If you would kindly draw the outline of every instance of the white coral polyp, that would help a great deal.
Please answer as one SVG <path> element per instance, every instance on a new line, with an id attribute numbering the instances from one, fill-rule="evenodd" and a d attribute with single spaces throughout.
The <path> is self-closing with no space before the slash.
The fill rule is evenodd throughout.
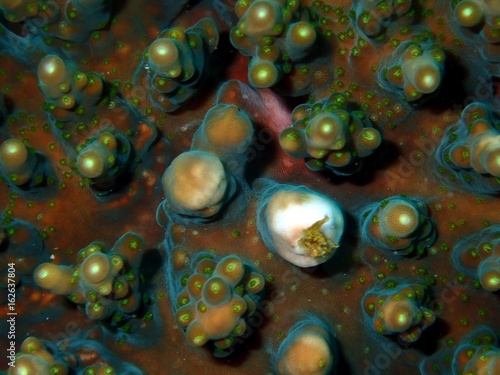
<path id="1" fill-rule="evenodd" d="M 280 256 L 295 265 L 301 267 L 312 267 L 325 262 L 332 257 L 337 248 L 344 229 L 344 219 L 340 207 L 332 200 L 320 194 L 289 190 L 282 190 L 273 194 L 269 200 L 266 210 L 267 224 L 271 243 Z"/>

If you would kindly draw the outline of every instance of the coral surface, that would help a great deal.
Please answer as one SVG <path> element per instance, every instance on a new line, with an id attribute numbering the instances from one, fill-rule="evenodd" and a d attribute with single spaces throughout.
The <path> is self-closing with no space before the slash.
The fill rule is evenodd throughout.
<path id="1" fill-rule="evenodd" d="M 498 0 L 147 0 L 0 0 L 0 321 L 0 374 L 85 374 L 254 375 L 372 374 L 439 375 L 499 373 L 500 299 L 500 8 Z"/>

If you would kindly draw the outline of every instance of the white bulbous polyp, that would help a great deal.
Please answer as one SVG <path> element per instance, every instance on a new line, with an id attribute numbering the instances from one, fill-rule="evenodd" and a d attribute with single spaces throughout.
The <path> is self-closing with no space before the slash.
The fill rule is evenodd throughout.
<path id="1" fill-rule="evenodd" d="M 297 191 L 283 190 L 275 193 L 270 199 L 266 208 L 267 224 L 272 243 L 279 255 L 291 263 L 300 267 L 311 267 L 323 263 L 332 257 L 337 248 L 344 229 L 344 220 L 341 209 L 334 201 L 318 194 Z M 304 246 L 304 238 L 308 233 L 328 242 L 327 248 L 313 247 L 312 252 L 310 247 Z"/>

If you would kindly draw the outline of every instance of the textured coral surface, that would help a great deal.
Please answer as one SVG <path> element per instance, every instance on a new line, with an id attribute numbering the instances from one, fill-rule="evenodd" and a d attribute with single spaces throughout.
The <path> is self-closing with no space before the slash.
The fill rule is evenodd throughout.
<path id="1" fill-rule="evenodd" d="M 15 263 L 15 340 L 2 327 L 0 369 L 15 373 L 6 354 L 13 340 L 16 353 L 29 335 L 43 341 L 48 352 L 77 374 L 85 368 L 99 373 L 99 365 L 114 367 L 117 374 L 301 374 L 322 372 L 286 372 L 287 363 L 307 362 L 307 358 L 286 359 L 298 331 L 310 340 L 304 349 L 329 358 L 318 363 L 331 374 L 450 374 L 469 369 L 475 373 L 495 366 L 494 359 L 480 362 L 475 352 L 498 357 L 500 301 L 496 286 L 500 281 L 500 96 L 497 83 L 500 76 L 500 10 L 495 0 L 261 1 L 282 17 L 247 40 L 231 43 L 251 23 L 244 14 L 252 1 L 67 1 L 28 2 L 0 1 L 0 142 L 15 138 L 13 153 L 23 159 L 9 158 L 9 149 L 0 150 L 0 220 L 0 307 L 2 326 L 8 327 L 10 263 Z M 274 184 L 303 185 L 338 204 L 343 213 L 344 230 L 339 242 L 324 238 L 322 217 L 304 231 L 309 247 L 319 242 L 335 253 L 315 267 L 301 268 L 281 258 L 269 233 L 258 228 L 260 209 Z M 235 255 L 247 272 L 233 283 L 227 274 L 210 283 L 213 292 L 226 287 L 238 311 L 238 320 L 218 303 L 192 307 L 211 314 L 193 329 L 180 323 L 178 310 L 186 304 L 182 296 L 209 301 L 202 282 L 186 295 L 184 275 L 194 273 L 201 253 L 214 260 L 212 266 L 228 255 Z M 166 186 L 161 177 L 175 158 L 188 151 L 213 155 L 209 167 L 221 162 L 224 170 L 204 178 L 178 177 L 186 187 Z M 315 143 L 306 118 L 329 110 L 340 129 L 333 139 L 343 144 Z M 180 61 L 150 64 L 151 43 L 164 35 L 174 38 Z M 287 24 L 300 21 L 317 34 L 313 44 L 294 50 Z M 39 64 L 46 55 L 58 55 L 66 71 L 56 78 L 39 73 Z M 100 242 L 104 264 L 87 271 L 81 249 Z M 408 211 L 398 215 L 396 227 L 384 209 L 389 198 L 402 195 Z M 67 277 L 56 272 L 41 275 L 34 271 L 42 262 L 72 267 Z M 364 126 L 376 128 L 380 142 L 356 141 Z M 205 115 L 213 106 L 228 104 L 238 107 L 227 111 L 212 120 Z M 58 289 L 33 280 L 33 274 L 56 278 Z M 263 64 L 258 83 L 246 73 L 257 61 Z M 45 362 L 33 358 L 34 374 L 50 373 Z M 106 271 L 116 253 L 129 265 Z M 145 239 L 114 245 L 128 231 Z M 381 297 L 388 300 L 374 302 L 377 318 L 364 302 Z M 257 299 L 252 288 L 259 282 L 266 282 Z M 215 343 L 200 339 L 208 330 Z M 218 46 L 214 43 L 213 24 L 218 30 Z M 113 292 L 100 288 L 112 282 Z M 291 144 L 282 145 L 285 131 Z M 222 124 L 211 129 L 210 120 Z"/>

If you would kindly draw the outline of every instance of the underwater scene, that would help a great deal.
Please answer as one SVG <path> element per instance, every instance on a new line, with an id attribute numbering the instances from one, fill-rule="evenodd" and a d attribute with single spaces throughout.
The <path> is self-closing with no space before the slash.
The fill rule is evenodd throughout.
<path id="1" fill-rule="evenodd" d="M 0 0 L 0 375 L 391 375 L 499 375 L 500 369 L 500 0 L 122 0 Z"/>

